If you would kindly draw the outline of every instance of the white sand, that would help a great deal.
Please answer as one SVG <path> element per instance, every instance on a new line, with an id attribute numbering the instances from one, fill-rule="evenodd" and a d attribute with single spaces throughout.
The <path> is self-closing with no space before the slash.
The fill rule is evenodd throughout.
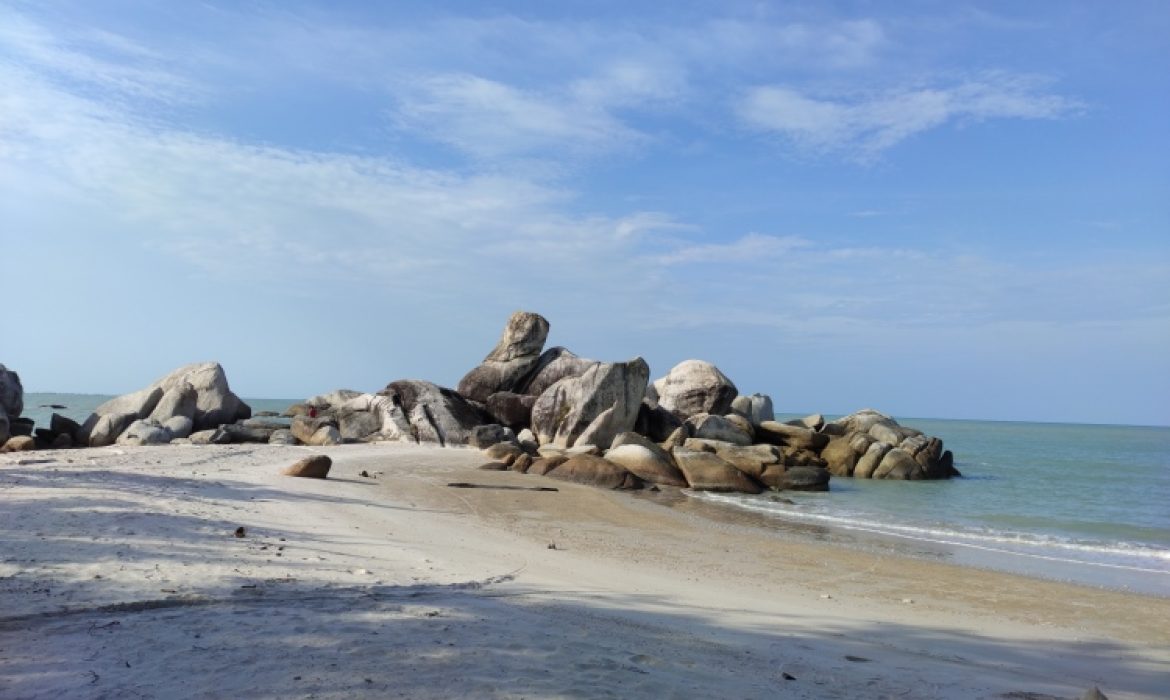
<path id="1" fill-rule="evenodd" d="M 318 449 L 265 446 L 110 448 L 0 456 L 0 698 L 566 697 L 685 698 L 1077 697 L 1096 683 L 1112 698 L 1165 697 L 1170 693 L 1170 601 L 1041 581 L 832 546 L 795 542 L 725 518 L 710 520 L 642 498 L 516 474 L 476 471 L 478 452 L 391 445 L 326 448 L 336 463 L 328 481 L 280 477 L 278 469 Z M 449 481 L 560 488 L 556 493 L 446 488 Z"/>

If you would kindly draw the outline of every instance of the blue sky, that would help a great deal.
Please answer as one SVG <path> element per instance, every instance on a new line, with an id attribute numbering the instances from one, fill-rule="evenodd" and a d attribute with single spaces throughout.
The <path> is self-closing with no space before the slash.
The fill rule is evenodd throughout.
<path id="1" fill-rule="evenodd" d="M 678 3 L 397 3 L 376 9 L 358 2 L 0 2 L 0 232 L 8 297 L 0 360 L 22 374 L 27 390 L 127 392 L 186 362 L 218 359 L 242 395 L 301 397 L 341 387 L 376 390 L 392 379 L 418 376 L 451 386 L 491 348 L 512 309 L 538 310 L 551 321 L 550 342 L 601 360 L 646 356 L 655 377 L 690 356 L 714 361 L 746 392 L 770 392 L 779 411 L 848 412 L 868 405 L 902 416 L 1170 424 L 1170 11 L 1164 3 Z"/>

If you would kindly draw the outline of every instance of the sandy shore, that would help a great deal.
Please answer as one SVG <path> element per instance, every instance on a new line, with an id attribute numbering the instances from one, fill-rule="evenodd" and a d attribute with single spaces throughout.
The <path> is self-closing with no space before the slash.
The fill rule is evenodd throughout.
<path id="1" fill-rule="evenodd" d="M 434 697 L 697 698 L 1076 698 L 1096 684 L 1112 698 L 1164 698 L 1170 687 L 1170 601 L 785 538 L 745 519 L 705 517 L 702 507 L 663 507 L 670 494 L 616 494 L 537 477 L 474 470 L 483 460 L 476 451 L 392 445 L 326 448 L 250 446 L 95 449 L 0 456 L 0 698 Z M 302 455 L 324 451 L 336 460 L 326 481 L 282 477 L 277 471 Z M 554 486 L 557 492 L 447 488 L 452 480 L 499 486 Z"/>

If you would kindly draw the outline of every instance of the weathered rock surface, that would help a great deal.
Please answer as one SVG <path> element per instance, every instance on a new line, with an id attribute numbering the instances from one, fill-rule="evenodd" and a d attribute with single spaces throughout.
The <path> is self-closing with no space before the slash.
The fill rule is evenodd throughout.
<path id="1" fill-rule="evenodd" d="M 730 463 L 722 459 L 713 453 L 690 450 L 683 448 L 673 448 L 672 453 L 675 461 L 692 489 L 721 492 L 759 493 L 764 489 L 761 485 Z"/>
<path id="2" fill-rule="evenodd" d="M 960 475 L 953 465 L 953 457 L 939 438 L 926 435 L 916 429 L 900 425 L 890 416 L 871 409 L 865 409 L 825 424 L 819 434 L 832 436 L 830 443 L 821 450 L 821 455 L 834 475 L 861 478 L 910 480 L 927 479 L 942 479 Z"/>
<path id="3" fill-rule="evenodd" d="M 830 474 L 826 469 L 808 466 L 791 466 L 785 468 L 784 476 L 782 481 L 783 489 L 787 490 L 808 491 L 829 491 Z"/>
<path id="4" fill-rule="evenodd" d="M 654 443 L 627 441 L 605 452 L 605 459 L 626 469 L 645 482 L 686 488 L 688 483 L 680 470 L 676 467 L 670 454 Z M 626 433 L 622 435 L 630 435 L 634 433 Z"/>
<path id="5" fill-rule="evenodd" d="M 691 428 L 691 432 L 694 438 L 721 441 L 739 445 L 751 445 L 753 441 L 750 433 L 741 426 L 724 416 L 703 413 L 699 413 L 687 418 L 686 423 Z"/>
<path id="6" fill-rule="evenodd" d="M 639 413 L 635 423 L 634 431 L 656 442 L 665 442 L 673 432 L 682 425 L 682 421 L 675 415 L 660 406 L 652 405 L 649 401 L 644 399 L 639 409 Z"/>
<path id="7" fill-rule="evenodd" d="M 850 440 L 844 437 L 831 437 L 819 455 L 826 463 L 828 469 L 833 476 L 851 476 L 860 456 L 851 444 Z"/>
<path id="8" fill-rule="evenodd" d="M 281 474 L 296 477 L 325 479 L 331 468 L 332 462 L 331 458 L 326 455 L 313 455 L 299 460 L 283 470 Z"/>
<path id="9" fill-rule="evenodd" d="M 36 443 L 33 437 L 23 435 L 19 435 L 8 438 L 0 448 L 0 452 L 8 453 L 13 452 L 30 451 L 36 449 Z"/>
<path id="10" fill-rule="evenodd" d="M 520 383 L 517 392 L 538 397 L 554 384 L 564 378 L 579 377 L 600 362 L 579 357 L 565 348 L 559 346 L 550 348 L 541 354 L 527 376 Z"/>
<path id="11" fill-rule="evenodd" d="M 560 380 L 540 395 L 533 407 L 532 416 L 532 428 L 541 444 L 551 444 L 562 447 L 574 446 L 583 435 L 588 436 L 588 442 L 604 449 L 609 447 L 617 434 L 633 430 L 649 376 L 649 368 L 641 357 L 627 362 L 595 364 L 579 377 L 568 377 Z"/>
<path id="12" fill-rule="evenodd" d="M 502 391 L 491 394 L 486 401 L 487 410 L 496 421 L 515 430 L 521 429 L 530 424 L 532 408 L 536 401 L 537 397 L 508 391 Z"/>
<path id="13" fill-rule="evenodd" d="M 730 412 L 732 402 L 738 394 L 736 387 L 719 369 L 709 362 L 693 359 L 681 362 L 670 370 L 665 376 L 654 381 L 652 397 L 656 396 L 657 405 L 669 411 L 682 420 L 700 413 L 724 415 Z"/>
<path id="14" fill-rule="evenodd" d="M 794 426 L 774 421 L 764 421 L 757 428 L 755 437 L 758 441 L 781 446 L 788 446 L 816 451 L 823 449 L 828 443 L 831 436 L 816 432 L 805 427 Z"/>
<path id="15" fill-rule="evenodd" d="M 98 407 L 77 433 L 80 443 L 90 446 L 112 445 L 134 420 L 151 418 L 160 423 L 176 415 L 183 415 L 192 419 L 196 430 L 209 429 L 250 417 L 251 409 L 231 391 L 222 367 L 216 362 L 190 364 L 178 368 L 142 390 L 114 398 Z M 195 393 L 194 410 L 187 416 L 191 390 Z M 159 409 L 164 397 L 168 397 L 167 402 Z"/>
<path id="16" fill-rule="evenodd" d="M 731 404 L 731 411 L 736 414 L 742 416 L 750 421 L 752 425 L 758 425 L 764 421 L 771 421 L 775 419 L 772 400 L 768 395 L 756 393 L 749 395 L 739 395 L 734 398 Z"/>
<path id="17" fill-rule="evenodd" d="M 472 431 L 469 444 L 474 447 L 482 449 L 500 443 L 506 443 L 519 445 L 515 435 L 511 429 L 498 424 L 488 424 L 475 427 Z"/>
<path id="18" fill-rule="evenodd" d="M 389 384 L 379 394 L 387 397 L 399 408 L 409 421 L 414 438 L 420 442 L 436 443 L 442 446 L 468 444 L 472 431 L 476 426 L 491 422 L 488 417 L 456 392 L 429 382 L 418 380 L 399 380 Z"/>
<path id="19" fill-rule="evenodd" d="M 14 371 L 8 369 L 0 363 L 0 414 L 5 414 L 10 420 L 20 417 L 23 411 L 23 387 L 18 374 Z"/>
<path id="20" fill-rule="evenodd" d="M 580 454 L 572 457 L 548 471 L 545 475 L 553 478 L 614 490 L 637 490 L 643 487 L 642 481 L 625 468 L 594 455 Z"/>
<path id="21" fill-rule="evenodd" d="M 537 363 L 549 330 L 549 322 L 537 313 L 517 311 L 509 318 L 502 335 L 495 348 L 488 354 L 480 365 L 468 372 L 458 384 L 457 390 L 460 395 L 476 401 L 485 402 L 491 394 L 503 391 L 513 391 Z"/>
<path id="22" fill-rule="evenodd" d="M 767 467 L 773 465 L 783 465 L 784 457 L 774 445 L 759 445 L 745 446 L 727 445 L 717 447 L 715 453 L 719 457 L 754 479 L 761 480 Z"/>

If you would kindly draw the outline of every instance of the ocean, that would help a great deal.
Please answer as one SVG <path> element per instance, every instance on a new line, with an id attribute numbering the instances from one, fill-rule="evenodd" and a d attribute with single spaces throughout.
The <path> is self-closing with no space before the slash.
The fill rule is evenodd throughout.
<path id="1" fill-rule="evenodd" d="M 1170 597 L 1170 427 L 1155 427 L 897 418 L 900 423 L 939 437 L 954 454 L 963 478 L 944 481 L 894 482 L 833 478 L 830 492 L 747 495 L 688 493 L 693 498 L 756 514 L 779 530 L 832 539 L 863 547 L 893 546 L 903 553 L 1037 576 Z M 67 406 L 57 412 L 80 421 L 109 396 L 27 393 L 24 414 L 46 427 L 54 404 Z M 283 411 L 295 399 L 246 399 L 255 411 Z"/>

